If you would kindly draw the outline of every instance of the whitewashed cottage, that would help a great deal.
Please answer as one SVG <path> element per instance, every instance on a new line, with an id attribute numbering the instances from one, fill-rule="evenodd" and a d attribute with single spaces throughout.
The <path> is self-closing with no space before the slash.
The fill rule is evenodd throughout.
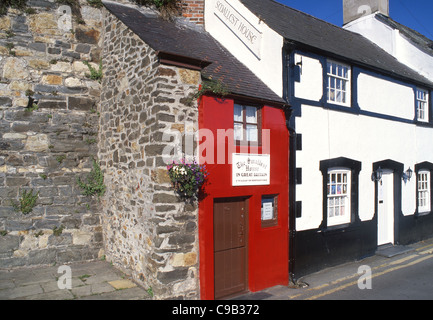
<path id="1" fill-rule="evenodd" d="M 433 66 L 430 40 L 391 20 L 387 15 L 388 1 L 344 1 L 346 22 L 357 17 L 345 26 L 347 30 L 270 0 L 206 1 L 206 29 L 234 55 L 247 66 L 278 94 L 285 98 L 292 108 L 290 158 L 290 251 L 290 273 L 295 277 L 329 266 L 373 254 L 384 245 L 404 245 L 429 237 L 433 234 L 432 193 L 433 147 L 433 130 L 431 92 L 433 88 L 431 73 Z M 373 14 L 359 18 L 358 12 Z M 387 31 L 389 41 L 384 41 Z M 382 44 L 384 49 L 373 43 Z"/>

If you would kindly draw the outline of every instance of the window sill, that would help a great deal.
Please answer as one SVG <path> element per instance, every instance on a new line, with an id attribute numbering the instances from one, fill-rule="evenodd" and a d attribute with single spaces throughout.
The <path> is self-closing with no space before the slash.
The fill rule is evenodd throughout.
<path id="1" fill-rule="evenodd" d="M 423 212 L 417 212 L 415 216 L 418 217 L 422 217 L 430 215 L 432 212 L 433 211 L 427 211 Z"/>
<path id="2" fill-rule="evenodd" d="M 325 235 L 340 233 L 343 233 L 353 231 L 359 228 L 357 226 L 355 223 L 345 223 L 347 224 L 342 224 L 340 225 L 323 227 L 319 228 L 319 233 L 323 233 Z"/>

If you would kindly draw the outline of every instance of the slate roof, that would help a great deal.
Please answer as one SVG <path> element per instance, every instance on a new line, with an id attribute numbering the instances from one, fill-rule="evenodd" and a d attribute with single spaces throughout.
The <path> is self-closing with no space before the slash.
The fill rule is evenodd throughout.
<path id="1" fill-rule="evenodd" d="M 181 56 L 208 62 L 202 70 L 202 76 L 206 78 L 222 82 L 228 89 L 233 94 L 264 100 L 280 104 L 287 104 L 284 100 L 276 94 L 246 67 L 227 51 L 212 37 L 206 32 L 200 29 L 191 28 L 181 24 L 164 20 L 156 15 L 146 14 L 132 7 L 103 1 L 103 3 L 106 8 L 136 34 L 147 44 L 156 51 L 177 56 Z"/>
<path id="2" fill-rule="evenodd" d="M 272 29 L 290 42 L 314 49 L 335 58 L 341 58 L 364 67 L 387 74 L 392 76 L 433 87 L 433 83 L 405 65 L 399 62 L 391 55 L 363 36 L 334 25 L 307 14 L 271 0 L 240 0 L 244 5 Z"/>

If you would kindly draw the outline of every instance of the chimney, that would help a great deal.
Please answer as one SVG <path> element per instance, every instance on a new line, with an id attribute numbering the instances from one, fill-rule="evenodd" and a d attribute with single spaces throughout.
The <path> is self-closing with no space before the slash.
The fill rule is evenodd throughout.
<path id="1" fill-rule="evenodd" d="M 344 24 L 351 22 L 361 17 L 375 13 L 380 13 L 389 16 L 389 0 L 343 0 L 343 6 Z"/>
<path id="2" fill-rule="evenodd" d="M 188 20 L 189 21 L 198 25 L 204 25 L 204 6 L 205 0 L 181 0 L 181 4 L 182 16 Z"/>

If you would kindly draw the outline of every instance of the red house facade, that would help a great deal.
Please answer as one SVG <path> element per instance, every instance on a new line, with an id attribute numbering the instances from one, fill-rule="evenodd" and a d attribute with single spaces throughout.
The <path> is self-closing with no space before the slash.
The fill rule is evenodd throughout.
<path id="1" fill-rule="evenodd" d="M 200 285 L 202 299 L 217 299 L 247 291 L 255 292 L 272 286 L 288 284 L 288 185 L 289 134 L 286 124 L 285 112 L 282 108 L 260 104 L 208 96 L 203 96 L 199 108 L 199 127 L 205 130 L 206 137 L 201 136 L 200 153 L 200 162 L 206 164 L 209 173 L 208 180 L 203 189 L 204 195 L 199 203 Z M 254 111 L 256 111 L 257 129 L 258 137 L 254 133 L 246 137 L 256 141 L 241 143 L 235 139 L 240 138 L 236 129 L 243 114 L 253 115 L 248 121 L 255 122 Z M 214 144 L 207 142 L 210 135 L 214 137 Z M 248 135 L 248 130 L 243 130 L 244 135 Z M 251 130 L 255 130 L 251 124 Z"/>

